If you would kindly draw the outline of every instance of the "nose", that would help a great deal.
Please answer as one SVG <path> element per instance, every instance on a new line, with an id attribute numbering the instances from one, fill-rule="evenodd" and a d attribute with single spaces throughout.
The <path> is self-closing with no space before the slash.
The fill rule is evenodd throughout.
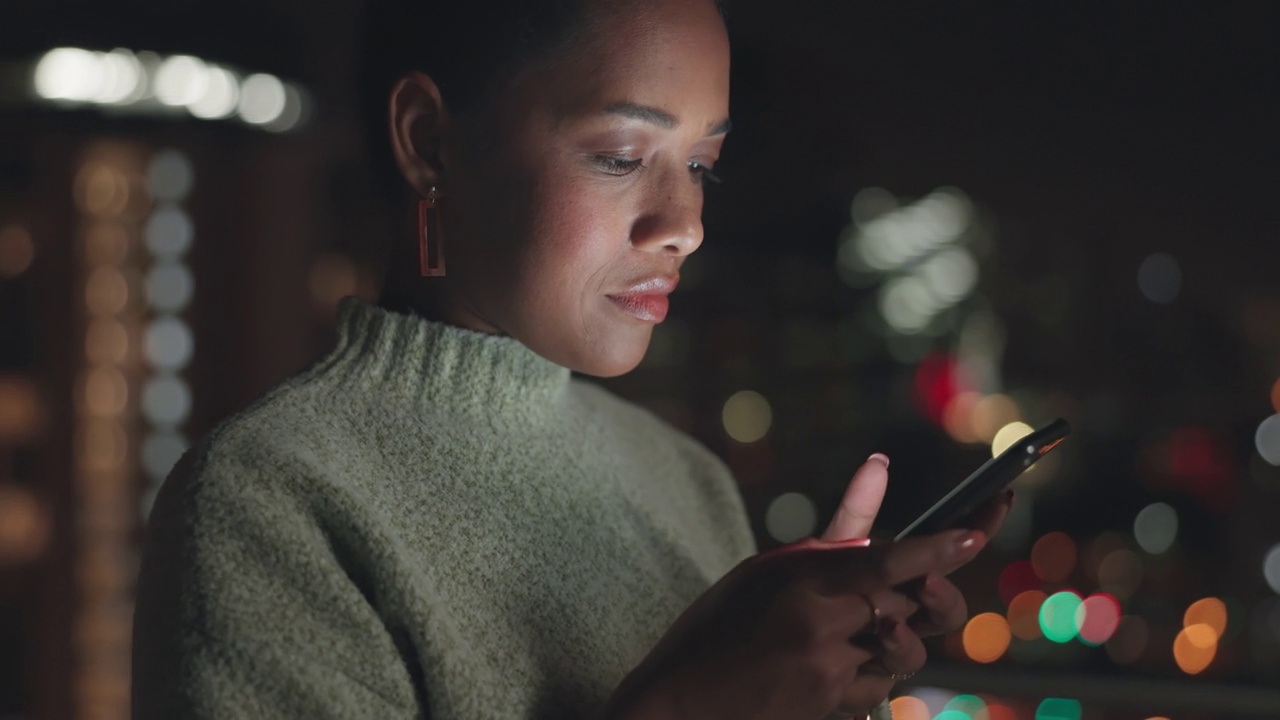
<path id="1" fill-rule="evenodd" d="M 681 257 L 691 254 L 701 245 L 703 239 L 702 208 L 702 188 L 685 174 L 684 178 L 676 179 L 653 190 L 645 210 L 634 221 L 631 231 L 632 246 L 642 251 Z"/>

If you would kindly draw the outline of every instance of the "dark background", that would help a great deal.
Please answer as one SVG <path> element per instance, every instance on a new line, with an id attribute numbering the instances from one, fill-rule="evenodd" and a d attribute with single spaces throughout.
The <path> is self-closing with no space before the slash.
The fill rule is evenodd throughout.
<path id="1" fill-rule="evenodd" d="M 1044 588 L 1100 589 L 1090 549 L 1120 539 L 1142 560 L 1145 579 L 1121 605 L 1150 628 L 1140 659 L 1120 663 L 1109 649 L 1015 639 L 1006 657 L 988 666 L 968 660 L 958 637 L 935 646 L 935 661 L 919 684 L 980 693 L 1030 719 L 1045 697 L 1078 698 L 1092 718 L 1276 717 L 1280 661 L 1280 603 L 1262 575 L 1264 556 L 1280 542 L 1280 471 L 1258 455 L 1254 431 L 1280 407 L 1271 390 L 1280 377 L 1280 142 L 1280 3 L 1142 3 L 737 2 L 732 7 L 734 127 L 706 205 L 707 240 L 693 260 L 645 366 L 607 384 L 695 435 L 728 460 L 738 476 L 762 545 L 776 544 L 765 521 L 774 498 L 794 491 L 809 497 L 824 522 L 852 470 L 873 450 L 893 457 L 893 485 L 884 516 L 889 528 L 991 454 L 989 443 L 958 442 L 922 412 L 915 387 L 922 363 L 957 352 L 959 332 L 903 338 L 877 318 L 877 287 L 842 283 L 835 256 L 857 192 L 882 187 L 906 205 L 942 187 L 959 188 L 975 207 L 973 240 L 981 271 L 977 289 L 951 312 L 956 327 L 977 312 L 998 319 L 1006 341 L 998 350 L 999 384 L 1033 426 L 1063 414 L 1077 430 L 1050 467 L 1019 487 L 1020 529 L 961 577 L 975 612 L 1005 612 L 996 578 L 1048 531 L 1063 531 L 1077 543 L 1081 559 L 1071 579 Z M 93 616 L 84 598 L 88 520 L 73 451 L 85 321 L 72 188 L 78 164 L 100 147 L 123 147 L 144 160 L 167 147 L 187 155 L 198 178 L 188 202 L 198 238 L 188 259 L 196 280 L 196 298 L 182 314 L 196 336 L 196 356 L 183 372 L 194 401 L 181 432 L 192 440 L 324 350 L 338 290 L 375 294 L 380 242 L 400 231 L 400 212 L 380 197 L 367 167 L 353 88 L 359 4 L 264 2 L 99 3 L 34 0 L 0 7 L 0 59 L 6 61 L 0 119 L 0 224 L 29 227 L 37 254 L 28 271 L 0 281 L 0 376 L 35 387 L 41 409 L 30 433 L 0 436 L 0 487 L 19 487 L 37 510 L 0 514 L 14 526 L 43 528 L 35 551 L 0 564 L 0 717 L 119 717 L 127 607 Z M 289 79 L 310 92 L 313 113 L 305 126 L 279 136 L 233 123 L 115 114 L 38 103 L 25 89 L 32 62 L 60 45 L 184 53 Z M 118 583 L 107 595 L 126 599 L 147 481 L 137 466 L 145 423 L 126 410 L 130 454 L 114 520 Z M 1230 619 L 1212 664 L 1188 683 L 1170 651 L 1188 605 L 1204 596 L 1223 599 Z M 764 439 L 744 445 L 727 436 L 720 413 L 739 390 L 756 390 L 772 405 L 773 423 Z M 1180 527 L 1176 545 L 1161 555 L 1144 554 L 1133 541 L 1135 514 L 1157 500 L 1177 510 Z M 1170 303 L 1151 302 L 1138 289 L 1138 267 L 1153 253 L 1169 253 L 1181 269 L 1181 290 Z M 94 648 L 115 647 L 115 670 L 85 661 L 84 626 L 98 627 Z M 128 360 L 130 381 L 146 375 L 142 361 Z"/>

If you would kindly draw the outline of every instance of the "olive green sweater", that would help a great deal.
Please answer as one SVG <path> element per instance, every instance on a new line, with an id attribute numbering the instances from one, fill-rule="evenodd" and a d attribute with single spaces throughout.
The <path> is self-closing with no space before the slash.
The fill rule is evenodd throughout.
<path id="1" fill-rule="evenodd" d="M 569 374 L 511 339 L 483 335 L 347 300 L 341 305 L 337 343 L 326 357 L 214 431 L 175 468 L 155 502 L 145 545 L 135 622 L 134 713 L 138 718 L 585 718 L 593 715 L 683 609 L 714 581 L 755 550 L 740 498 L 726 467 L 706 449 L 645 411 Z"/>

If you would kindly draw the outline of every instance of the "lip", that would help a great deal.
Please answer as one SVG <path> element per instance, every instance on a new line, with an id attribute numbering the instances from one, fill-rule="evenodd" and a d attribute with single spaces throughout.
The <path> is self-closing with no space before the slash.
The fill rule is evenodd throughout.
<path id="1" fill-rule="evenodd" d="M 661 323 L 665 318 L 669 309 L 668 295 L 677 287 L 679 276 L 653 276 L 632 283 L 625 291 L 607 296 L 611 301 L 627 314 L 641 321 L 652 323 Z"/>

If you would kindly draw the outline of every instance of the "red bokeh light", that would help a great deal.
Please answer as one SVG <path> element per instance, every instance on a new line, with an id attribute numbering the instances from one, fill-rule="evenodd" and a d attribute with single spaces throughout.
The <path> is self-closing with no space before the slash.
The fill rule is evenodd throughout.
<path id="1" fill-rule="evenodd" d="M 998 581 L 998 593 L 1007 607 L 1020 594 L 1029 590 L 1036 590 L 1041 589 L 1041 581 L 1037 574 L 1033 565 L 1028 559 L 1010 563 L 1000 574 Z"/>

